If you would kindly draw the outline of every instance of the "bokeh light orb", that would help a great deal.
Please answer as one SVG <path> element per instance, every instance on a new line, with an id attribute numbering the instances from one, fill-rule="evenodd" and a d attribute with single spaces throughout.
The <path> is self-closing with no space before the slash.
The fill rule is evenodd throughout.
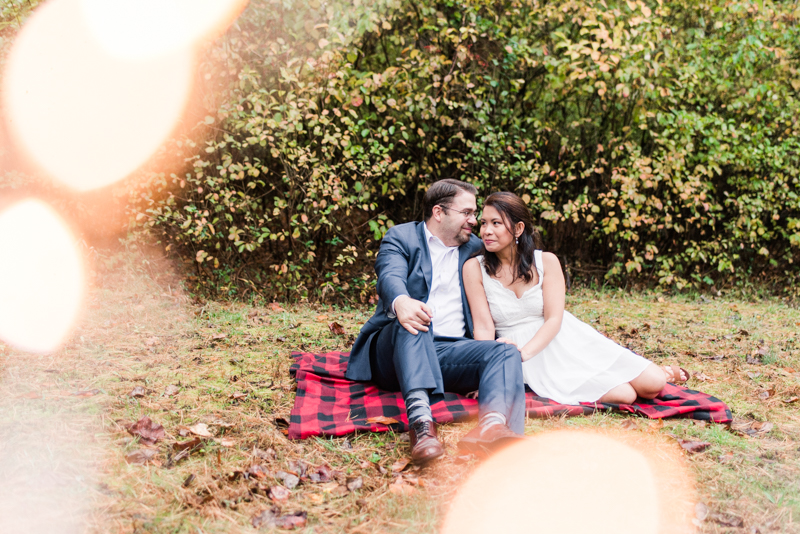
<path id="1" fill-rule="evenodd" d="M 246 6 L 248 0 L 80 0 L 83 14 L 93 35 L 110 54 L 120 57 L 138 59 L 155 57 L 195 45 L 224 31 Z"/>
<path id="2" fill-rule="evenodd" d="M 83 16 L 79 0 L 51 0 L 38 8 L 23 27 L 13 45 L 3 77 L 4 110 L 8 127 L 16 143 L 33 162 L 52 177 L 75 189 L 83 191 L 108 185 L 129 175 L 150 158 L 173 130 L 180 119 L 190 94 L 193 71 L 193 55 L 188 48 L 145 59 L 122 59 L 111 54 L 93 37 Z"/>
<path id="3" fill-rule="evenodd" d="M 539 435 L 501 451 L 480 465 L 461 488 L 452 503 L 443 525 L 442 534 L 534 533 L 539 534 L 674 534 L 693 532 L 693 485 L 676 449 L 657 445 L 645 436 L 637 435 L 634 439 L 582 431 L 557 431 Z"/>
<path id="4" fill-rule="evenodd" d="M 69 333 L 77 317 L 84 294 L 83 264 L 73 236 L 61 218 L 43 202 L 36 200 L 23 200 L 0 212 L 0 323 L 0 339 L 14 347 L 31 352 L 49 352 L 58 348 Z"/>

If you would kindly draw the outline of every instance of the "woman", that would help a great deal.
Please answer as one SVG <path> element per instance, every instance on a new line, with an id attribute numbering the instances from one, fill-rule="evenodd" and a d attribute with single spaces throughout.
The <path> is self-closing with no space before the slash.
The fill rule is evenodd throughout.
<path id="1" fill-rule="evenodd" d="M 480 234 L 484 244 L 483 255 L 467 260 L 463 269 L 463 280 L 474 323 L 474 338 L 480 340 L 490 340 L 499 335 L 498 341 L 513 343 L 520 349 L 525 381 L 536 394 L 564 404 L 576 404 L 580 402 L 633 403 L 637 397 L 651 399 L 657 396 L 667 382 L 685 382 L 689 377 L 686 371 L 676 366 L 661 368 L 609 339 L 564 310 L 565 284 L 560 262 L 554 254 L 541 251 L 538 234 L 533 227 L 530 214 L 524 202 L 512 192 L 498 192 L 486 198 L 480 222 Z"/>

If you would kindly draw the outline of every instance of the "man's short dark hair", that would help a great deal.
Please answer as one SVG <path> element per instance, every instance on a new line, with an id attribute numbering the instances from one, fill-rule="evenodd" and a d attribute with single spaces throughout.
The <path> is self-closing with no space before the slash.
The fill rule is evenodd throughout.
<path id="1" fill-rule="evenodd" d="M 433 183 L 426 192 L 423 199 L 424 220 L 427 221 L 432 217 L 432 211 L 434 206 L 439 205 L 447 207 L 451 204 L 453 198 L 462 192 L 467 192 L 477 197 L 478 190 L 471 184 L 453 179 L 444 179 Z"/>

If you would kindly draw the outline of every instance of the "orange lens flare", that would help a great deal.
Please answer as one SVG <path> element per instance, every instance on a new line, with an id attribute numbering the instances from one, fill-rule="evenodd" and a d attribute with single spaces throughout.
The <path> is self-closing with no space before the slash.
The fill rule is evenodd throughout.
<path id="1" fill-rule="evenodd" d="M 65 339 L 77 317 L 84 290 L 82 263 L 72 235 L 58 215 L 39 200 L 24 200 L 0 213 L 0 248 L 2 255 L 0 262 L 0 339 L 20 349 L 35 352 L 49 352 L 55 350 Z"/>
<path id="2" fill-rule="evenodd" d="M 121 59 L 110 54 L 93 38 L 83 17 L 79 0 L 50 0 L 34 13 L 18 35 L 11 52 L 3 78 L 4 105 L 9 128 L 15 140 L 35 163 L 54 178 L 75 189 L 84 191 L 108 185 L 131 174 L 153 154 L 172 131 L 180 118 L 190 93 L 193 70 L 193 55 L 186 49 L 144 60 Z"/>
<path id="3" fill-rule="evenodd" d="M 84 16 L 93 35 L 110 54 L 120 57 L 137 59 L 154 57 L 192 46 L 198 42 L 215 36 L 223 31 L 241 12 L 247 4 L 247 0 L 80 0 Z"/>
<path id="4" fill-rule="evenodd" d="M 582 431 L 559 431 L 536 436 L 525 442 L 513 446 L 490 458 L 477 469 L 459 491 L 444 521 L 443 534 L 465 534 L 499 532 L 506 534 L 535 532 L 539 534 L 590 532 L 594 534 L 670 534 L 695 532 L 690 520 L 693 516 L 692 484 L 674 446 L 656 442 L 643 434 L 612 436 Z"/>

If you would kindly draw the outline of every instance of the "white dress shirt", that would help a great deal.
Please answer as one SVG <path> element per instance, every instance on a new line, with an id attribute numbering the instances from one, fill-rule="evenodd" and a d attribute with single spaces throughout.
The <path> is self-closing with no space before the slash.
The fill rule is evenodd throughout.
<path id="1" fill-rule="evenodd" d="M 464 337 L 466 331 L 461 294 L 461 287 L 458 266 L 459 255 L 458 246 L 448 247 L 438 238 L 429 231 L 427 225 L 423 222 L 427 245 L 431 256 L 432 270 L 431 286 L 427 303 L 433 314 L 432 324 L 434 336 L 455 337 Z M 395 299 L 392 303 L 392 312 L 395 312 Z"/>

